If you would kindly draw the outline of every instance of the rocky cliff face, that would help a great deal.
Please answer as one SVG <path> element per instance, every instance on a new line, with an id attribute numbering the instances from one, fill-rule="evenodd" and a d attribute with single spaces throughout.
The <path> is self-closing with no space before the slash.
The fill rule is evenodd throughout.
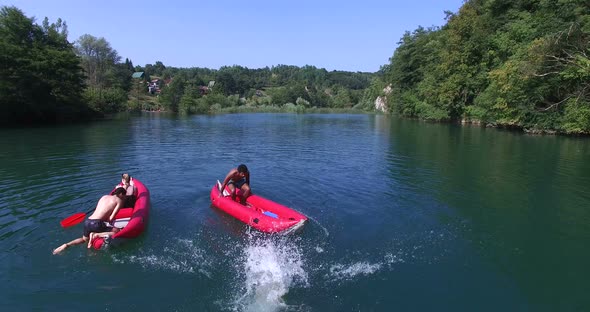
<path id="1" fill-rule="evenodd" d="M 377 97 L 374 104 L 375 104 L 375 109 L 378 111 L 384 112 L 387 111 L 386 98 L 386 96 L 381 96 Z"/>
<path id="2" fill-rule="evenodd" d="M 391 93 L 392 89 L 391 84 L 386 87 L 383 90 L 384 95 L 380 96 L 377 97 L 374 104 L 377 111 L 386 112 L 388 111 L 387 100 L 387 96 Z"/>

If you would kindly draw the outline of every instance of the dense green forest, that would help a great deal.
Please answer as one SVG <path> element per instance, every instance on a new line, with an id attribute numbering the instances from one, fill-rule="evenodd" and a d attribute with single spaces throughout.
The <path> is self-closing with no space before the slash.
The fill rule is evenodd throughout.
<path id="1" fill-rule="evenodd" d="M 376 74 L 355 72 L 329 71 L 311 66 L 302 67 L 281 65 L 259 69 L 250 69 L 239 66 L 225 66 L 218 70 L 203 68 L 181 68 L 167 67 L 160 61 L 142 66 L 134 66 L 129 58 L 123 61 L 105 38 L 97 38 L 88 34 L 82 36 L 72 43 L 67 40 L 68 30 L 65 21 L 59 20 L 50 24 L 46 17 L 40 26 L 31 18 L 25 16 L 22 11 L 14 7 L 1 7 L 0 12 L 0 53 L 2 57 L 2 66 L 0 70 L 0 106 L 2 110 L 0 121 L 3 125 L 74 121 L 100 117 L 123 111 L 128 111 L 161 109 L 185 114 L 242 111 L 285 111 L 302 112 L 325 109 L 332 111 L 339 109 L 370 110 L 372 106 L 371 100 L 362 96 Z M 157 92 L 148 92 L 151 81 L 157 81 Z M 133 73 L 144 73 L 134 80 Z"/>
<path id="2" fill-rule="evenodd" d="M 585 0 L 471 0 L 465 2 L 457 13 L 447 12 L 446 24 L 440 27 L 419 28 L 404 34 L 388 63 L 375 73 L 330 71 L 312 66 L 301 67 L 284 65 L 255 69 L 234 65 L 217 69 L 167 67 L 160 61 L 142 66 L 134 66 L 129 58 L 124 61 L 105 39 L 84 35 L 71 44 L 68 40 L 67 24 L 61 20 L 51 24 L 46 18 L 40 26 L 16 7 L 2 7 L 0 11 L 0 52 L 2 56 L 0 71 L 1 124 L 27 124 L 39 122 L 59 122 L 100 117 L 122 111 L 163 109 L 183 114 L 224 112 L 273 111 L 303 112 L 353 110 L 375 111 L 376 99 L 385 104 L 386 111 L 406 117 L 436 121 L 474 123 L 487 126 L 520 129 L 534 133 L 590 134 L 590 7 Z M 139 78 L 131 78 L 137 72 L 143 73 Z M 155 93 L 147 85 L 157 85 Z"/>
<path id="3" fill-rule="evenodd" d="M 440 28 L 421 28 L 405 33 L 388 65 L 383 68 L 384 74 L 383 83 L 392 86 L 387 99 L 390 110 L 404 116 L 437 121 L 457 121 L 479 123 L 491 126 L 522 129 L 532 132 L 553 132 L 573 134 L 590 134 L 590 6 L 587 1 L 569 0 L 467 0 L 457 14 L 447 13 L 447 24 Z"/>
<path id="4" fill-rule="evenodd" d="M 147 66 L 143 69 L 138 66 L 137 70 L 144 70 L 148 77 L 159 76 L 165 81 L 171 81 L 163 88 L 158 101 L 167 109 L 183 113 L 206 113 L 212 110 L 239 111 L 270 110 L 273 106 L 280 110 L 303 112 L 313 108 L 338 109 L 372 109 L 371 99 L 363 99 L 364 91 L 370 84 L 374 74 L 357 72 L 329 71 L 311 66 L 302 67 L 282 65 L 257 69 L 250 69 L 239 66 L 225 66 L 217 70 L 202 68 L 181 69 L 177 68 L 167 68 L 163 66 Z M 213 82 L 213 87 L 205 93 L 201 88 Z"/>
<path id="5" fill-rule="evenodd" d="M 35 25 L 19 11 L 13 8 L 3 7 L 0 12 L 0 82 L 1 120 L 3 124 L 14 122 L 33 122 L 47 120 L 75 119 L 90 113 L 80 99 L 84 89 L 83 80 L 83 75 L 79 60 L 72 46 L 67 40 L 67 26 L 60 20 L 50 25 L 46 18 L 41 25 Z"/>
<path id="6" fill-rule="evenodd" d="M 20 10 L 14 7 L 1 7 L 0 12 L 0 89 L 1 125 L 49 123 L 76 121 L 99 117 L 105 114 L 126 109 L 127 95 L 131 88 L 132 65 L 129 60 L 122 64 L 116 51 L 103 39 L 98 39 L 85 34 L 74 45 L 67 40 L 68 31 L 66 23 L 60 19 L 51 25 L 46 17 L 40 26 L 31 18 L 26 17 Z"/>

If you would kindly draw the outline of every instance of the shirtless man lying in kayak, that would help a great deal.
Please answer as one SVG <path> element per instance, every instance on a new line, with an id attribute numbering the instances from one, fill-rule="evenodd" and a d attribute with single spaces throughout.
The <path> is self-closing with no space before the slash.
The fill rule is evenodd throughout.
<path id="1" fill-rule="evenodd" d="M 93 238 L 99 235 L 111 235 L 119 231 L 116 227 L 106 226 L 105 221 L 112 222 L 120 208 L 123 207 L 126 194 L 126 190 L 121 187 L 114 190 L 113 195 L 106 195 L 102 196 L 98 203 L 94 212 L 84 223 L 84 232 L 82 237 L 73 240 L 60 246 L 53 251 L 54 255 L 61 252 L 70 246 L 88 242 L 88 248 L 90 248 Z"/>

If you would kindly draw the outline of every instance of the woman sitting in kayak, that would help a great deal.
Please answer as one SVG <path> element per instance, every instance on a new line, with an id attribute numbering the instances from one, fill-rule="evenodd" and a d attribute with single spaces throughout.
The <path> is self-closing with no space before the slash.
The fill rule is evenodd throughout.
<path id="1" fill-rule="evenodd" d="M 122 173 L 122 178 L 121 183 L 120 183 L 114 187 L 122 187 L 126 190 L 126 194 L 123 207 L 134 207 L 135 201 L 136 201 L 137 189 L 133 183 L 133 181 L 130 175 L 126 173 L 124 173 L 123 175 Z"/>

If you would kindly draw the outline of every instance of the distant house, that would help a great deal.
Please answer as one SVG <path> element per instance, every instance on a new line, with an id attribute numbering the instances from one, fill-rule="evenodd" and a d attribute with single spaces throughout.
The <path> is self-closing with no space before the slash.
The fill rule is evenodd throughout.
<path id="1" fill-rule="evenodd" d="M 201 95 L 205 95 L 209 93 L 215 84 L 215 81 L 209 81 L 208 85 L 206 86 L 199 86 L 199 92 Z"/>
<path id="2" fill-rule="evenodd" d="M 155 78 L 157 79 L 152 79 L 148 84 L 148 92 L 151 94 L 160 94 L 162 81 L 161 79 Z"/>
<path id="3" fill-rule="evenodd" d="M 209 88 L 206 86 L 200 86 L 198 87 L 200 95 L 204 95 L 209 93 Z"/>
<path id="4" fill-rule="evenodd" d="M 144 76 L 144 72 L 135 72 L 132 74 L 132 78 L 139 79 L 143 79 L 145 75 Z"/>

